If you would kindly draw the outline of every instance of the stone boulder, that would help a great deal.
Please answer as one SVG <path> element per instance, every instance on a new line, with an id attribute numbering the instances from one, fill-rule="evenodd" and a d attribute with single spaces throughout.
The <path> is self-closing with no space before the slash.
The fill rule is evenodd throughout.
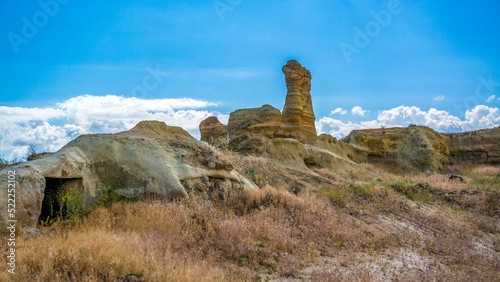
<path id="1" fill-rule="evenodd" d="M 129 131 L 113 134 L 83 135 L 70 142 L 59 151 L 49 156 L 6 168 L 0 171 L 0 182 L 7 183 L 8 171 L 16 171 L 16 218 L 22 226 L 28 228 L 36 225 L 42 211 L 45 195 L 58 195 L 67 191 L 60 190 L 69 186 L 80 190 L 85 204 L 91 205 L 98 200 L 102 192 L 109 191 L 128 197 L 139 199 L 149 197 L 170 199 L 178 197 L 186 197 L 190 194 L 210 199 L 216 183 L 223 181 L 227 190 L 234 189 L 257 189 L 255 185 L 233 169 L 233 166 L 222 159 L 219 153 L 192 137 L 181 128 L 168 126 L 164 122 L 152 121 L 142 121 Z M 6 184 L 0 190 L 1 209 L 0 214 L 0 227 L 4 232 L 7 221 Z M 62 207 L 60 202 L 58 207 Z"/>
<path id="2" fill-rule="evenodd" d="M 297 169 L 302 170 L 308 170 L 304 160 L 310 157 L 304 144 L 294 139 L 288 138 L 277 138 L 271 140 L 267 145 L 262 157 L 266 158 L 280 165 Z"/>

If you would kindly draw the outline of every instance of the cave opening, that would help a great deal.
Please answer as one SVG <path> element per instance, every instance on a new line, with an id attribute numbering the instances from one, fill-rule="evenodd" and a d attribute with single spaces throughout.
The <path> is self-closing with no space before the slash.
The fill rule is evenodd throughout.
<path id="1" fill-rule="evenodd" d="M 71 196 L 77 192 L 82 190 L 82 178 L 55 178 L 45 177 L 46 184 L 40 217 L 39 215 L 39 223 L 49 223 L 58 219 L 66 219 L 68 216 L 68 199 L 71 200 Z"/>

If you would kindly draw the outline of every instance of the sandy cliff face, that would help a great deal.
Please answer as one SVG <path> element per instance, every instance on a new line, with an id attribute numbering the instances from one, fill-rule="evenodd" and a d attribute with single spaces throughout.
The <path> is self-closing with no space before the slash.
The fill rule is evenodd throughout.
<path id="1" fill-rule="evenodd" d="M 500 164 L 500 128 L 497 128 L 480 130 L 468 132 L 460 133 L 445 134 L 450 140 L 450 157 L 454 163 L 460 163 L 467 162 L 477 164 Z"/>

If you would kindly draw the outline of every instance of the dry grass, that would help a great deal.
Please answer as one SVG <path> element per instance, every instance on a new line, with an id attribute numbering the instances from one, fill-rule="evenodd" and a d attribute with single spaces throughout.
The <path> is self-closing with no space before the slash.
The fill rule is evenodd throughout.
<path id="1" fill-rule="evenodd" d="M 478 174 L 496 174 L 500 173 L 500 167 L 488 166 L 482 165 L 480 166 L 479 166 L 472 168 L 471 173 Z"/>
<path id="2" fill-rule="evenodd" d="M 172 280 L 197 280 L 198 276 L 210 280 L 245 280 L 260 272 L 285 276 L 295 276 L 297 269 L 310 264 L 322 254 L 334 255 L 343 249 L 360 250 L 373 245 L 387 246 L 389 241 L 387 233 L 366 229 L 361 229 L 341 216 L 325 201 L 318 199 L 304 200 L 288 192 L 281 192 L 269 187 L 253 193 L 243 192 L 233 196 L 225 206 L 207 205 L 195 199 L 186 201 L 168 202 L 157 201 L 130 203 L 116 203 L 111 207 L 98 209 L 87 218 L 80 221 L 73 221 L 68 225 L 59 223 L 45 229 L 45 234 L 33 239 L 24 238 L 18 247 L 18 278 L 22 280 L 60 278 L 91 279 L 112 278 L 133 274 L 138 274 L 151 281 Z"/>
<path id="3" fill-rule="evenodd" d="M 93 211 L 88 217 L 42 228 L 44 233 L 34 238 L 24 235 L 19 238 L 17 249 L 17 281 L 36 280 L 113 281 L 128 274 L 136 274 L 148 281 L 176 281 L 265 280 L 273 278 L 303 278 L 319 280 L 383 280 L 387 279 L 420 280 L 498 280 L 500 273 L 500 232 L 498 208 L 500 201 L 497 191 L 483 187 L 485 181 L 490 181 L 488 185 L 497 186 L 496 167 L 465 168 L 467 183 L 449 182 L 446 175 L 405 174 L 401 175 L 392 174 L 375 165 L 363 164 L 361 170 L 337 172 L 321 168 L 314 168 L 309 172 L 300 172 L 278 166 L 261 159 L 228 153 L 219 157 L 256 182 L 262 190 L 233 192 L 225 203 L 207 203 L 195 198 L 171 202 L 155 201 L 120 203 Z M 0 281 L 13 279 L 1 268 Z"/>

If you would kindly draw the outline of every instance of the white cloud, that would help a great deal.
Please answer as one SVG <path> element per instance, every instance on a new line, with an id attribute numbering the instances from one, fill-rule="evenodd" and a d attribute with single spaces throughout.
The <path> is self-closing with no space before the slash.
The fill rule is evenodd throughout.
<path id="1" fill-rule="evenodd" d="M 392 109 L 383 111 L 378 115 L 377 120 L 391 126 L 406 126 L 411 124 L 424 125 L 431 127 L 439 131 L 458 130 L 460 129 L 460 118 L 451 115 L 445 111 L 439 111 L 432 107 L 428 112 L 424 111 L 417 107 L 400 106 Z"/>
<path id="2" fill-rule="evenodd" d="M 466 131 L 487 128 L 496 127 L 500 125 L 500 115 L 499 108 L 493 108 L 483 105 L 477 105 L 474 109 L 466 111 L 465 116 L 466 120 L 462 123 L 462 129 Z"/>
<path id="3" fill-rule="evenodd" d="M 0 155 L 8 151 L 11 159 L 26 156 L 30 144 L 38 145 L 40 149 L 54 151 L 59 149 L 71 140 L 82 134 L 95 133 L 112 133 L 130 129 L 141 120 L 158 120 L 163 121 L 170 125 L 182 127 L 195 137 L 199 137 L 198 127 L 200 122 L 207 117 L 213 115 L 217 116 L 221 122 L 227 124 L 228 115 L 211 112 L 204 108 L 217 104 L 193 99 L 158 99 L 150 100 L 134 98 L 127 98 L 111 95 L 101 96 L 84 95 L 72 98 L 51 108 L 29 108 L 0 106 Z M 328 133 L 338 138 L 346 137 L 352 130 L 358 129 L 403 126 L 407 126 L 411 124 L 426 125 L 440 132 L 458 132 L 500 126 L 500 109 L 478 104 L 475 108 L 466 111 L 464 120 L 452 115 L 445 111 L 441 111 L 434 108 L 424 111 L 417 107 L 401 106 L 380 112 L 375 120 L 364 121 L 356 123 L 350 121 L 346 122 L 328 117 L 323 117 L 316 122 L 318 133 Z M 357 106 L 352 108 L 351 114 L 362 116 L 368 112 Z M 331 114 L 345 115 L 348 111 L 338 107 Z"/>
<path id="4" fill-rule="evenodd" d="M 54 119 L 61 118 L 65 116 L 65 112 L 60 109 L 48 108 L 32 108 L 12 107 L 0 106 L 0 122 L 0 126 L 3 128 L 8 125 L 14 123 L 25 123 L 35 121 L 45 121 L 50 119 Z"/>
<path id="5" fill-rule="evenodd" d="M 225 124 L 226 126 L 228 123 L 229 119 L 229 115 L 220 114 L 218 115 L 217 116 L 217 117 L 221 123 Z"/>
<path id="6" fill-rule="evenodd" d="M 0 152 L 10 152 L 10 158 L 24 157 L 30 144 L 38 145 L 41 149 L 54 151 L 59 149 L 71 140 L 82 134 L 95 133 L 110 133 L 128 130 L 140 121 L 145 120 L 158 120 L 163 121 L 170 125 L 182 127 L 195 137 L 199 137 L 198 126 L 201 121 L 214 113 L 202 109 L 211 106 L 215 106 L 215 103 L 191 99 L 156 99 L 150 100 L 133 98 L 126 98 L 114 95 L 100 96 L 85 95 L 72 98 L 51 108 L 44 108 L 0 107 Z M 219 115 L 222 120 L 227 120 L 226 116 Z"/>
<path id="7" fill-rule="evenodd" d="M 331 111 L 330 115 L 338 114 L 342 115 L 346 115 L 347 114 L 347 110 L 343 110 L 342 108 L 336 108 L 335 110 Z"/>
<path id="8" fill-rule="evenodd" d="M 413 107 L 401 106 L 380 112 L 376 120 L 364 121 L 359 123 L 345 122 L 327 117 L 321 118 L 316 124 L 318 133 L 328 133 L 340 139 L 348 135 L 352 130 L 361 129 L 386 127 L 407 126 L 411 124 L 422 125 L 428 126 L 439 132 L 454 132 L 475 130 L 500 126 L 500 117 L 499 108 L 494 108 L 483 105 L 477 105 L 474 109 L 465 111 L 465 121 L 444 111 L 442 111 L 432 108 L 428 111 L 423 111 L 417 107 Z"/>
<path id="9" fill-rule="evenodd" d="M 344 137 L 348 135 L 352 130 L 372 128 L 379 128 L 386 125 L 377 121 L 371 121 L 358 123 L 354 123 L 350 121 L 345 123 L 339 120 L 333 119 L 328 117 L 324 117 L 317 122 L 316 121 L 316 126 L 318 134 L 321 133 L 327 133 L 339 139 Z"/>
<path id="10" fill-rule="evenodd" d="M 493 101 L 496 97 L 496 95 L 491 95 L 486 101 L 487 103 L 488 101 L 488 103 Z"/>
<path id="11" fill-rule="evenodd" d="M 364 115 L 367 111 L 362 109 L 360 106 L 354 106 L 351 110 L 351 112 L 353 115 L 364 116 Z"/>
<path id="12" fill-rule="evenodd" d="M 440 95 L 438 96 L 433 98 L 434 101 L 441 101 L 445 99 L 446 98 L 442 95 Z"/>

